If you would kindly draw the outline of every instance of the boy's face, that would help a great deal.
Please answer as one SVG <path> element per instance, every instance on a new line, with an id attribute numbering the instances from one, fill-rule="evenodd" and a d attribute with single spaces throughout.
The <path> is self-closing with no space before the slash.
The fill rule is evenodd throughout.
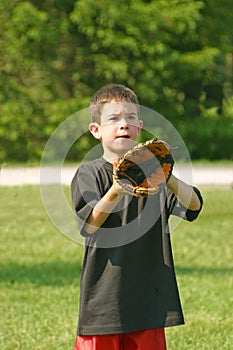
<path id="1" fill-rule="evenodd" d="M 102 142 L 104 150 L 104 154 L 105 158 L 111 158 L 111 159 L 120 157 L 131 148 L 132 148 L 142 127 L 142 122 L 138 118 L 137 106 L 135 104 L 124 102 L 117 102 L 113 101 L 103 105 L 101 117 L 101 125 L 94 123 L 90 124 L 90 130 L 94 136 Z"/>

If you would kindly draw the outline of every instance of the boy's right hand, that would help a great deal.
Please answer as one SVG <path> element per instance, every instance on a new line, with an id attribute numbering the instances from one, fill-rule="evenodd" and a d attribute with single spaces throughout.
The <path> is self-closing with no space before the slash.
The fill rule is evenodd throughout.
<path id="1" fill-rule="evenodd" d="M 122 197 L 127 194 L 128 194 L 124 189 L 123 187 L 119 185 L 119 182 L 118 184 L 115 178 L 115 176 L 113 176 L 113 184 L 114 190 L 115 190 L 117 195 L 121 197 Z M 113 165 L 113 173 L 117 165 L 117 162 L 114 162 Z"/>
<path id="2" fill-rule="evenodd" d="M 120 185 L 116 180 L 115 176 L 113 176 L 113 185 L 115 190 L 118 195 L 118 196 L 123 197 L 125 195 L 130 195 L 134 196 L 133 195 L 139 198 L 143 198 L 144 196 L 140 194 L 135 195 L 135 194 L 132 193 L 132 194 Z M 117 162 L 114 162 L 113 165 L 113 172 L 117 165 Z"/>

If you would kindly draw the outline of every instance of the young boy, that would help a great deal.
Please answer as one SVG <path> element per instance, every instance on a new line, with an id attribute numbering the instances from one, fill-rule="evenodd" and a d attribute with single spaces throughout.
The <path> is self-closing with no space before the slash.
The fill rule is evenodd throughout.
<path id="1" fill-rule="evenodd" d="M 196 187 L 189 186 L 172 175 L 164 189 L 158 194 L 143 199 L 128 195 L 113 179 L 113 164 L 129 150 L 135 143 L 144 123 L 139 119 L 138 100 L 134 92 L 125 86 L 114 84 L 109 84 L 98 91 L 91 100 L 90 109 L 92 120 L 90 131 L 96 139 L 101 141 L 103 149 L 103 156 L 96 160 L 82 164 L 76 172 L 71 185 L 73 202 L 78 217 L 80 233 L 86 237 L 85 250 L 82 271 L 78 331 L 74 350 L 166 350 L 166 344 L 164 328 L 184 323 L 174 269 L 168 222 L 169 215 L 173 214 L 190 221 L 196 219 L 202 207 L 202 196 Z"/>

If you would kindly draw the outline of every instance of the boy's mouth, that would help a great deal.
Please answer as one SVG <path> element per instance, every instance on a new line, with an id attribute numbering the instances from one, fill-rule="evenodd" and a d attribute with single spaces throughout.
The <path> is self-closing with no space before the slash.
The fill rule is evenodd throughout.
<path id="1" fill-rule="evenodd" d="M 117 139 L 120 138 L 128 139 L 131 137 L 128 135 L 120 135 L 116 137 Z"/>

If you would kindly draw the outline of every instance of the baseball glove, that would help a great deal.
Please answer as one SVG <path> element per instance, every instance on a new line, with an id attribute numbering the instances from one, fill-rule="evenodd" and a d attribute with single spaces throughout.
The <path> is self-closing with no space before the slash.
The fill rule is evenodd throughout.
<path id="1" fill-rule="evenodd" d="M 160 190 L 168 181 L 171 175 L 174 163 L 173 158 L 171 154 L 169 145 L 165 142 L 156 138 L 137 145 L 126 153 L 114 166 L 114 171 L 113 175 L 116 182 L 128 193 L 138 197 L 142 197 L 158 193 Z"/>

